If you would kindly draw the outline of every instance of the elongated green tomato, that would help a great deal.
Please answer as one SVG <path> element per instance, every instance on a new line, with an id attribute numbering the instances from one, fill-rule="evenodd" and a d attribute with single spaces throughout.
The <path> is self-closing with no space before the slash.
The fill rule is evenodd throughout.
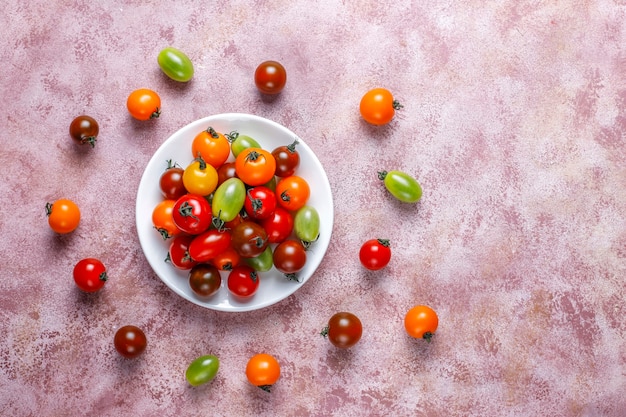
<path id="1" fill-rule="evenodd" d="M 261 148 L 260 144 L 253 138 L 249 136 L 245 135 L 237 135 L 231 143 L 231 150 L 234 156 L 237 157 L 239 153 L 248 148 Z"/>
<path id="2" fill-rule="evenodd" d="M 403 202 L 412 203 L 419 201 L 422 195 L 422 189 L 418 182 L 410 175 L 401 171 L 393 170 L 391 171 L 382 171 L 378 172 L 378 178 L 383 181 L 386 188 L 394 197 Z"/>
<path id="3" fill-rule="evenodd" d="M 226 180 L 217 188 L 213 196 L 212 203 L 212 213 L 214 218 L 220 223 L 230 222 L 235 219 L 242 209 L 244 205 L 246 196 L 246 191 L 244 183 L 238 178 L 234 177 Z"/>
<path id="4" fill-rule="evenodd" d="M 304 246 L 308 248 L 310 244 L 317 240 L 319 236 L 320 224 L 320 219 L 318 211 L 313 206 L 305 205 L 297 211 L 294 217 L 294 230 L 296 235 L 302 242 Z"/>
<path id="5" fill-rule="evenodd" d="M 219 359 L 213 355 L 205 355 L 197 358 L 191 362 L 186 371 L 185 375 L 188 382 L 193 386 L 197 386 L 211 381 L 217 374 L 219 367 Z"/>
<path id="6" fill-rule="evenodd" d="M 161 50 L 157 58 L 158 63 L 163 73 L 173 80 L 181 82 L 187 82 L 194 76 L 194 68 L 192 63 L 188 56 L 178 49 L 171 47 L 167 47 Z"/>
<path id="7" fill-rule="evenodd" d="M 272 268 L 273 264 L 273 254 L 272 249 L 269 244 L 266 249 L 259 255 L 255 257 L 249 258 L 244 258 L 244 262 L 254 269 L 259 272 L 267 272 Z"/>

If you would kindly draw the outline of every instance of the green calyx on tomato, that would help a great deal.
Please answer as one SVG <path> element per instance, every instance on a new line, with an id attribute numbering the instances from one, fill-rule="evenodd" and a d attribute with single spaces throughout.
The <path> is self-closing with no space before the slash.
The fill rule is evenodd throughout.
<path id="1" fill-rule="evenodd" d="M 395 170 L 390 171 L 378 171 L 378 178 L 383 181 L 386 188 L 395 198 L 402 202 L 413 203 L 419 201 L 422 195 L 422 190 L 420 184 L 410 175 L 401 171 Z"/>

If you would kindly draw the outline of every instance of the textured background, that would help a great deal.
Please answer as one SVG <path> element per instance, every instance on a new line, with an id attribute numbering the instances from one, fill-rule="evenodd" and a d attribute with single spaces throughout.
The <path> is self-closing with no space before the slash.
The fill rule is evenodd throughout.
<path id="1" fill-rule="evenodd" d="M 2 263 L 0 274 L 0 410 L 11 416 L 200 416 L 625 416 L 626 410 L 626 4 L 625 0 L 521 1 L 336 1 L 275 0 L 210 2 L 6 0 L 0 15 L 2 116 L 1 120 Z M 329 250 L 316 275 L 292 296 L 271 307 L 250 313 L 222 313 L 200 308 L 175 295 L 153 274 L 140 248 L 134 224 L 135 197 L 141 174 L 152 154 L 169 135 L 195 119 L 222 112 L 250 112 L 282 123 L 309 143 L 327 170 L 334 196 L 335 224 Z M 362 93 L 377 86 L 389 88 L 405 107 L 389 126 L 374 128 L 361 120 L 357 108 Z M 340 352 L 317 334 L 332 314 L 343 309 L 358 314 L 366 328 L 360 344 Z M 402 169 L 420 180 L 425 194 L 417 206 L 395 203 L 375 177 L 378 169 Z M 269 395 L 246 383 L 244 364 L 257 351 L 269 351 L 281 361 L 283 376 Z M 84 212 L 80 227 L 70 236 L 56 236 L 47 226 L 43 205 L 60 197 L 74 198 Z M 112 276 L 103 291 L 95 296 L 79 293 L 70 276 L 74 263 L 87 255 L 101 258 Z M 401 324 L 404 313 L 414 304 L 428 304 L 438 311 L 441 324 L 432 344 L 408 338 Z M 281 61 L 288 70 L 288 87 L 274 100 L 263 99 L 253 87 L 254 67 L 267 58 Z M 163 99 L 163 116 L 148 124 L 132 120 L 124 107 L 128 93 L 140 86 L 155 89 Z M 157 53 L 169 44 L 186 52 L 195 64 L 196 78 L 184 85 L 166 79 L 156 64 Z M 362 242 L 373 237 L 388 237 L 393 245 L 392 263 L 381 273 L 365 273 L 356 256 Z M 113 350 L 113 334 L 119 326 L 133 323 L 146 330 L 149 349 L 138 360 L 124 360 Z M 183 375 L 189 361 L 205 353 L 215 353 L 222 361 L 218 377 L 208 385 L 191 389 Z M 72 118 L 85 112 L 99 120 L 101 131 L 96 149 L 75 146 L 67 132 Z"/>

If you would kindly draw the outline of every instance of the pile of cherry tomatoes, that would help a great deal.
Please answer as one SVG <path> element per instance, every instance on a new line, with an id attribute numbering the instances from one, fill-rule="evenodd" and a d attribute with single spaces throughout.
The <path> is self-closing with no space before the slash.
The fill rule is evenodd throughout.
<path id="1" fill-rule="evenodd" d="M 306 264 L 306 249 L 319 238 L 320 218 L 316 208 L 308 204 L 312 189 L 303 177 L 297 175 L 301 157 L 297 149 L 298 140 L 279 146 L 272 150 L 263 149 L 254 138 L 236 132 L 222 133 L 208 126 L 205 130 L 198 132 L 192 141 L 190 149 L 190 163 L 184 167 L 167 160 L 167 167 L 158 180 L 163 199 L 153 208 L 152 219 L 154 228 L 162 238 L 170 240 L 167 261 L 180 270 L 189 270 L 189 286 L 198 297 L 209 297 L 220 291 L 223 273 L 227 275 L 227 290 L 241 300 L 249 300 L 257 291 L 261 282 L 261 274 L 273 268 L 284 274 L 286 278 L 298 281 L 298 274 Z"/>
<path id="2" fill-rule="evenodd" d="M 222 287 L 222 273 L 227 274 L 227 290 L 244 301 L 256 293 L 261 281 L 260 274 L 274 268 L 295 281 L 306 262 L 306 250 L 319 238 L 320 218 L 316 208 L 307 204 L 312 190 L 306 180 L 297 175 L 300 158 L 297 139 L 272 150 L 263 149 L 254 138 L 234 132 L 219 132 L 209 126 L 198 133 L 191 144 L 189 165 L 182 167 L 172 161 L 167 161 L 167 167 L 158 180 L 163 200 L 154 207 L 152 217 L 156 237 L 170 241 L 166 258 L 176 269 L 188 271 L 189 286 L 198 297 L 211 297 Z M 364 93 L 358 109 L 364 121 L 373 125 L 385 125 L 393 119 L 397 110 L 403 107 L 387 89 L 376 88 Z M 338 312 L 332 316 L 321 332 L 337 348 L 353 347 L 361 338 L 363 327 L 359 317 L 349 312 Z M 421 186 L 411 175 L 397 170 L 378 172 L 378 177 L 392 196 L 405 203 L 414 203 L 420 200 L 422 193 Z M 68 198 L 45 204 L 50 228 L 58 234 L 70 233 L 78 227 L 81 215 L 78 205 Z M 249 382 L 267 391 L 280 377 L 280 364 L 271 354 L 259 353 L 251 357 L 246 367 L 246 375 Z M 416 304 L 404 317 L 405 330 L 409 336 L 430 341 L 438 326 L 438 316 L 431 307 Z M 98 292 L 109 278 L 104 264 L 96 258 L 84 258 L 75 265 L 73 275 L 77 287 L 84 292 Z M 193 63 L 182 51 L 169 47 L 160 52 L 157 61 L 164 74 L 175 81 L 188 82 L 194 75 Z M 157 119 L 161 113 L 161 99 L 155 91 L 143 88 L 131 92 L 127 101 L 127 111 L 136 120 Z M 279 94 L 285 86 L 287 77 L 285 68 L 277 61 L 265 61 L 258 66 L 254 75 L 254 83 L 262 94 Z M 391 260 L 390 240 L 377 238 L 364 241 L 358 255 L 362 266 L 371 271 L 382 270 Z M 147 338 L 141 329 L 132 325 L 119 327 L 114 339 L 114 347 L 125 358 L 134 358 L 142 354 L 147 344 Z M 219 359 L 212 355 L 203 355 L 191 362 L 184 375 L 192 387 L 213 380 L 218 371 Z M 70 125 L 70 137 L 77 143 L 95 147 L 99 130 L 98 122 L 90 116 L 82 115 L 75 118 Z"/>

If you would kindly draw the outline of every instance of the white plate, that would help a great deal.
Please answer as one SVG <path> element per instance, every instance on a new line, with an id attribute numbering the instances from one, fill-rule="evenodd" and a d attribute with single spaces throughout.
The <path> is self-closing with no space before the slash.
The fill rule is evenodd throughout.
<path id="1" fill-rule="evenodd" d="M 222 285 L 218 293 L 208 298 L 199 297 L 190 288 L 188 281 L 188 271 L 179 270 L 164 261 L 167 255 L 170 240 L 164 241 L 153 227 L 151 216 L 154 208 L 163 199 L 159 187 L 159 179 L 167 166 L 167 160 L 176 161 L 183 169 L 192 161 L 191 144 L 196 135 L 210 126 L 223 133 L 228 133 L 234 130 L 241 134 L 253 137 L 264 148 L 270 151 L 279 146 L 291 144 L 297 136 L 284 126 L 264 118 L 247 114 L 230 113 L 211 116 L 192 122 L 169 137 L 158 149 L 148 163 L 139 184 L 136 205 L 136 223 L 139 240 L 144 253 L 153 270 L 166 285 L 180 296 L 198 305 L 215 310 L 236 312 L 260 309 L 281 301 L 299 289 L 314 273 L 323 259 L 330 241 L 334 216 L 332 194 L 327 175 L 317 157 L 304 141 L 298 137 L 297 149 L 300 155 L 300 164 L 296 174 L 306 179 L 311 189 L 311 196 L 307 204 L 316 208 L 320 216 L 320 237 L 307 252 L 307 260 L 305 268 L 297 274 L 301 282 L 290 281 L 281 273 L 273 268 L 267 272 L 259 272 L 260 283 L 257 293 L 248 300 L 242 301 L 233 298 L 226 287 L 226 273 L 222 271 Z"/>

